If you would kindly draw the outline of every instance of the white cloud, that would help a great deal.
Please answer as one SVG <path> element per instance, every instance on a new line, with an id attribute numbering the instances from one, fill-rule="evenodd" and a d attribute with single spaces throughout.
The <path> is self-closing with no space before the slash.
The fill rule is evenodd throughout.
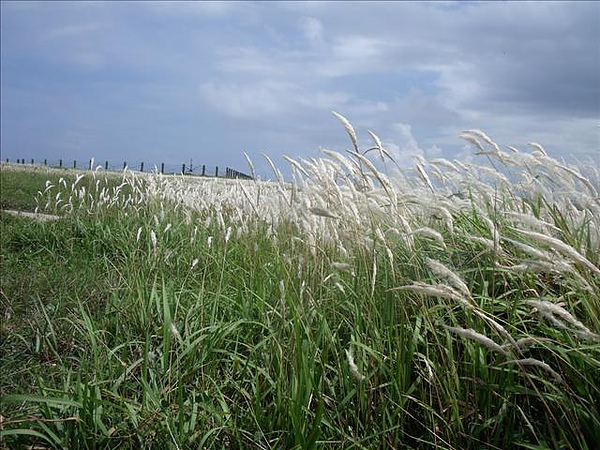
<path id="1" fill-rule="evenodd" d="M 318 19 L 314 17 L 303 17 L 299 23 L 300 28 L 304 35 L 304 36 L 310 44 L 315 45 L 322 43 L 324 39 L 324 28 L 322 22 Z"/>
<path id="2" fill-rule="evenodd" d="M 209 82 L 201 85 L 200 89 L 201 93 L 207 102 L 218 111 L 226 115 L 236 118 L 243 118 L 248 119 L 274 115 L 282 112 L 283 105 L 278 95 L 285 91 L 285 87 L 280 84 L 263 84 L 252 86 L 247 86 L 237 83 L 219 83 Z"/>
<path id="3" fill-rule="evenodd" d="M 443 154 L 450 157 L 464 145 L 457 136 L 463 128 L 480 128 L 502 144 L 519 146 L 537 140 L 553 154 L 592 154 L 600 149 L 598 119 L 600 112 L 600 51 L 599 2 L 462 3 L 334 2 L 62 2 L 54 4 L 9 2 L 2 6 L 3 117 L 28 117 L 27 128 L 41 131 L 25 139 L 26 133 L 6 132 L 2 146 L 40 147 L 51 130 L 52 109 L 60 105 L 65 124 L 84 116 L 76 111 L 97 111 L 98 116 L 114 117 L 114 111 L 126 107 L 133 111 L 128 119 L 144 124 L 159 120 L 155 112 L 178 110 L 182 115 L 163 118 L 176 136 L 192 135 L 198 115 L 208 124 L 201 138 L 227 140 L 226 146 L 238 149 L 235 133 L 222 133 L 239 123 L 246 148 L 269 148 L 277 152 L 284 136 L 285 146 L 305 153 L 322 146 L 346 146 L 345 136 L 330 116 L 331 109 L 346 115 L 368 142 L 367 127 L 379 135 L 406 162 L 411 152 L 426 156 Z M 95 136 L 108 136 L 111 132 L 95 121 Z M 38 101 L 18 102 L 20 89 Z M 150 127 L 148 140 L 156 139 L 159 127 Z M 143 86 L 157 86 L 158 94 L 149 93 Z M 223 136 L 210 137 L 217 129 Z M 123 147 L 132 144 L 127 136 Z"/>
<path id="4" fill-rule="evenodd" d="M 321 59 L 315 69 L 316 73 L 321 76 L 330 77 L 341 77 L 350 75 L 380 72 L 389 66 L 389 52 L 393 45 L 380 38 L 350 34 L 352 35 L 345 35 L 337 36 L 326 55 Z"/>
<path id="5" fill-rule="evenodd" d="M 480 83 L 480 79 L 472 76 L 474 66 L 470 63 L 459 61 L 430 67 L 428 68 L 437 72 L 440 75 L 435 83 L 442 91 L 441 98 L 445 107 L 456 110 L 462 108 L 465 103 L 469 103 L 478 98 L 482 91 Z"/>
<path id="6" fill-rule="evenodd" d="M 399 148 L 402 152 L 407 152 L 417 154 L 423 154 L 423 152 L 420 148 L 413 134 L 411 125 L 403 123 L 395 123 L 392 127 L 394 134 L 397 138 L 395 139 L 398 144 Z"/>
<path id="7" fill-rule="evenodd" d="M 386 139 L 383 139 L 383 146 L 393 158 L 395 162 L 400 168 L 405 169 L 414 167 L 415 163 L 422 158 L 427 159 L 441 157 L 443 153 L 442 149 L 436 145 L 432 145 L 424 149 L 414 135 L 411 124 L 398 122 L 391 125 L 389 134 Z M 377 160 L 375 164 L 380 165 Z"/>
<path id="8" fill-rule="evenodd" d="M 221 113 L 234 118 L 243 119 L 254 119 L 268 117 L 283 114 L 293 114 L 300 109 L 304 111 L 330 107 L 335 104 L 345 104 L 350 97 L 345 93 L 333 91 L 328 92 L 315 90 L 294 83 L 282 81 L 265 80 L 253 83 L 246 83 L 226 82 L 222 83 L 210 82 L 203 83 L 200 87 L 201 94 L 207 103 Z"/>
<path id="9" fill-rule="evenodd" d="M 413 134 L 411 125 L 404 123 L 394 123 L 392 126 L 392 132 L 389 140 L 385 140 L 383 143 L 384 147 L 390 154 L 393 158 L 396 164 L 402 169 L 414 166 L 415 162 L 415 157 L 423 156 L 425 153 L 419 146 Z"/>

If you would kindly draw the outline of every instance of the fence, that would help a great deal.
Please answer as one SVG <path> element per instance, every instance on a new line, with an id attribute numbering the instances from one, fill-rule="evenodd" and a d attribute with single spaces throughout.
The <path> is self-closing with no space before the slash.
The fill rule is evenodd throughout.
<path id="1" fill-rule="evenodd" d="M 44 158 L 43 162 L 38 162 L 37 165 L 41 165 L 55 168 L 88 169 L 92 170 L 97 168 L 98 166 L 102 167 L 107 171 L 119 171 L 127 168 L 141 172 L 157 170 L 160 174 L 175 174 L 192 175 L 210 177 L 235 178 L 244 179 L 252 179 L 251 176 L 228 167 L 223 168 L 216 165 L 213 172 L 205 165 L 194 165 L 190 162 L 187 166 L 184 162 L 181 166 L 175 165 L 165 165 L 165 163 L 160 163 L 160 165 L 147 165 L 143 162 L 135 163 L 130 167 L 125 160 L 122 164 L 113 165 L 109 164 L 109 161 L 105 161 L 103 165 L 95 165 L 95 160 L 89 160 L 85 166 L 78 165 L 77 160 L 69 161 L 61 159 L 57 161 L 50 161 Z M 25 164 L 36 165 L 34 158 L 27 160 L 23 159 L 17 159 L 15 164 Z M 11 162 L 6 157 L 6 164 Z"/>

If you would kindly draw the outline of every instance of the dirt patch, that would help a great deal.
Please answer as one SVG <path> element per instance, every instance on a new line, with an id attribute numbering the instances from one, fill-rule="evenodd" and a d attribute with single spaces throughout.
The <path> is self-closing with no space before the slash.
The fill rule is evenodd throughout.
<path id="1" fill-rule="evenodd" d="M 34 213 L 22 211 L 10 210 L 1 210 L 5 213 L 15 216 L 19 217 L 23 217 L 30 218 L 42 222 L 57 220 L 61 218 L 61 216 L 53 215 L 38 213 Z"/>

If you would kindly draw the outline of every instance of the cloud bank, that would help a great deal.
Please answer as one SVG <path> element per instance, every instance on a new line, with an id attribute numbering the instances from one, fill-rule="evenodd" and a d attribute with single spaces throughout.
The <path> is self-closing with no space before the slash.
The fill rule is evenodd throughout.
<path id="1" fill-rule="evenodd" d="M 321 147 L 342 150 L 350 145 L 342 129 L 330 113 L 334 109 L 351 120 L 365 145 L 370 145 L 366 129 L 372 130 L 409 165 L 409 154 L 454 158 L 465 150 L 457 136 L 463 129 L 480 128 L 500 143 L 524 147 L 528 141 L 541 142 L 552 156 L 600 161 L 600 4 L 593 2 L 388 3 L 356 2 L 307 3 L 301 2 L 124 2 L 86 3 L 2 2 L 2 158 L 80 158 L 144 160 L 177 163 L 192 158 L 200 163 L 244 168 L 244 150 L 256 161 L 265 152 L 277 161 L 284 153 L 293 157 L 316 157 Z"/>

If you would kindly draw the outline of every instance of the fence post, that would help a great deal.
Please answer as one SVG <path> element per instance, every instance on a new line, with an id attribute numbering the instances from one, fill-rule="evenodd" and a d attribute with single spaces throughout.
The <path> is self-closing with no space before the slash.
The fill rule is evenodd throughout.
<path id="1" fill-rule="evenodd" d="M 105 161 L 105 171 L 108 171 L 108 161 Z"/>
<path id="2" fill-rule="evenodd" d="M 185 174 L 185 169 L 186 167 L 184 162 L 182 165 L 182 174 Z"/>
<path id="3" fill-rule="evenodd" d="M 125 170 L 127 166 L 126 161 L 124 161 L 123 164 L 123 170 Z"/>
<path id="4" fill-rule="evenodd" d="M 205 176 L 205 165 L 203 165 L 202 168 L 202 176 Z"/>
<path id="5" fill-rule="evenodd" d="M 90 159 L 89 162 L 89 170 L 92 170 L 92 159 Z"/>
<path id="6" fill-rule="evenodd" d="M 73 163 L 73 169 L 76 169 L 76 160 L 74 160 Z"/>
<path id="7" fill-rule="evenodd" d="M 44 166 L 48 165 L 47 164 L 47 159 L 44 159 Z"/>
<path id="8" fill-rule="evenodd" d="M 141 162 L 140 167 L 140 172 L 143 172 L 144 170 L 144 162 Z"/>
<path id="9" fill-rule="evenodd" d="M 62 168 L 63 162 L 63 161 L 61 158 L 59 161 L 59 168 Z"/>
<path id="10" fill-rule="evenodd" d="M 215 173 L 215 177 L 218 177 L 218 166 L 216 166 Z"/>
<path id="11" fill-rule="evenodd" d="M 165 162 L 161 163 L 161 168 L 160 173 L 163 174 L 164 174 L 164 163 Z"/>
<path id="12" fill-rule="evenodd" d="M 31 161 L 31 165 L 34 165 L 34 160 L 32 157 Z"/>

